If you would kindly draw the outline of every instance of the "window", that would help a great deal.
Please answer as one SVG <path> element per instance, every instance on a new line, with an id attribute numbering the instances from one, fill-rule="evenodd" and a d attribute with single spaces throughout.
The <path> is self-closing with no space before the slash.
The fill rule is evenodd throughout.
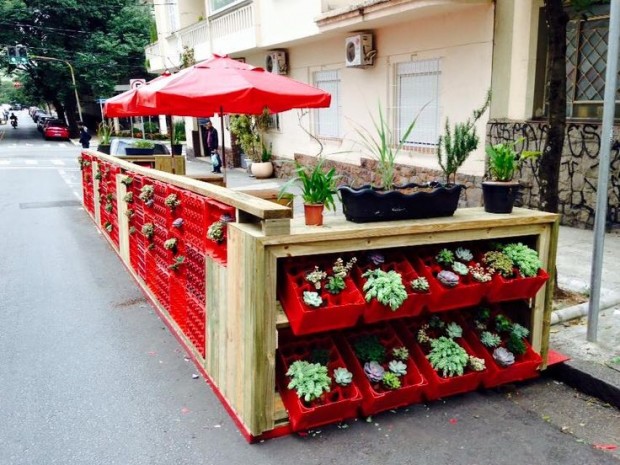
<path id="1" fill-rule="evenodd" d="M 609 15 L 598 15 L 584 19 L 580 17 L 570 21 L 567 26 L 567 49 L 566 53 L 567 89 L 567 116 L 572 117 L 595 118 L 601 118 L 604 98 L 604 90 L 609 31 Z M 604 12 L 609 9 L 608 5 L 598 7 L 598 13 Z M 616 101 L 620 101 L 620 79 L 616 95 Z"/>
<path id="2" fill-rule="evenodd" d="M 438 99 L 440 72 L 440 59 L 430 59 L 396 64 L 396 128 L 399 141 L 412 121 L 417 118 L 415 126 L 404 144 L 414 147 L 436 147 L 439 134 L 439 104 Z"/>
<path id="3" fill-rule="evenodd" d="M 225 9 L 235 4 L 240 3 L 241 0 L 209 0 L 210 13 L 212 14 Z"/>
<path id="4" fill-rule="evenodd" d="M 315 117 L 314 120 L 316 134 L 320 137 L 341 138 L 341 122 L 340 78 L 338 69 L 329 71 L 319 71 L 314 73 L 314 86 L 319 88 L 331 94 L 331 103 L 329 108 L 319 109 L 314 112 Z"/>
<path id="5" fill-rule="evenodd" d="M 179 19 L 178 0 L 170 0 L 167 4 L 168 13 L 167 15 L 168 19 L 169 31 L 172 32 L 179 30 Z"/>

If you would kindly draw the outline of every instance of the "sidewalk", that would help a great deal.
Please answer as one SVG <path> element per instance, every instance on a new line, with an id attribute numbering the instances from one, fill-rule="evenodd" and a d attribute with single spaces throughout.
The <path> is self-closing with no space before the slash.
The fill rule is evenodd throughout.
<path id="1" fill-rule="evenodd" d="M 568 362 L 556 365 L 550 369 L 551 374 L 577 389 L 595 396 L 620 408 L 620 230 L 605 235 L 600 311 L 597 343 L 588 343 L 586 339 L 588 302 L 553 312 L 550 348 L 571 358 Z M 557 259 L 558 282 L 561 289 L 589 294 L 592 256 L 594 235 L 592 231 L 560 226 Z M 226 170 L 227 186 L 232 189 L 278 189 L 285 181 L 277 179 L 255 179 L 241 168 Z M 187 157 L 187 174 L 202 174 L 211 172 L 210 159 Z M 302 199 L 296 195 L 294 207 L 294 216 L 303 215 Z M 336 212 L 342 212 L 339 203 Z M 326 215 L 337 214 L 326 211 Z"/>

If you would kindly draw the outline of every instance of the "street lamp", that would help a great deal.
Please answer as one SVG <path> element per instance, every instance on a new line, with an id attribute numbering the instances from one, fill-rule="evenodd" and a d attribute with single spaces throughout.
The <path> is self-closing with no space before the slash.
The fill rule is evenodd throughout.
<path id="1" fill-rule="evenodd" d="M 46 61 L 56 61 L 65 63 L 69 68 L 71 75 L 72 82 L 74 89 L 77 107 L 80 121 L 83 121 L 81 107 L 78 95 L 74 72 L 72 65 L 68 61 L 60 59 L 49 57 L 31 55 L 30 57 L 34 59 L 38 59 Z"/>

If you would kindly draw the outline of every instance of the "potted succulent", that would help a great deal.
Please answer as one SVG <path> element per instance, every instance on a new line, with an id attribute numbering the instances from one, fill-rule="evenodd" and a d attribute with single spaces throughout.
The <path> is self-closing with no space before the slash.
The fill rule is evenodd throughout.
<path id="1" fill-rule="evenodd" d="M 485 211 L 491 213 L 511 213 L 520 186 L 519 182 L 514 180 L 514 176 L 517 169 L 525 159 L 538 156 L 541 152 L 531 151 L 523 151 L 519 156 L 514 147 L 525 139 L 521 138 L 516 141 L 487 146 L 486 151 L 488 158 L 488 167 L 489 179 L 482 182 L 482 186 Z"/>
<path id="2" fill-rule="evenodd" d="M 155 146 L 153 142 L 149 140 L 136 140 L 130 146 L 126 147 L 126 155 L 153 155 Z"/>
<path id="3" fill-rule="evenodd" d="M 172 142 L 171 147 L 172 155 L 182 155 L 182 143 L 186 140 L 185 129 L 185 121 L 174 121 L 172 129 Z"/>
<path id="4" fill-rule="evenodd" d="M 103 121 L 98 125 L 97 133 L 99 140 L 99 144 L 97 148 L 97 151 L 107 154 L 110 154 L 111 138 L 113 129 L 111 125 Z"/>
<path id="5" fill-rule="evenodd" d="M 296 168 L 295 169 L 296 176 L 287 181 L 282 187 L 280 191 L 279 198 L 283 196 L 293 184 L 299 183 L 301 187 L 301 193 L 304 203 L 304 209 L 306 225 L 317 225 L 319 226 L 323 224 L 323 212 L 324 208 L 335 210 L 335 204 L 334 200 L 337 195 L 336 183 L 340 176 L 336 174 L 335 167 L 328 170 L 324 167 L 325 158 L 319 157 L 316 163 L 311 167 L 305 166 L 295 161 Z"/>

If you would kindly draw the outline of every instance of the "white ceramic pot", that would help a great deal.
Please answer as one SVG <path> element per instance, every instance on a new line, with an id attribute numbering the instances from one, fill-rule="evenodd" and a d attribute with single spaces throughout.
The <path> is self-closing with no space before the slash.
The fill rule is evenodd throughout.
<path id="1" fill-rule="evenodd" d="M 264 178 L 268 178 L 272 176 L 273 172 L 273 165 L 270 161 L 268 162 L 252 162 L 251 167 L 251 171 L 254 176 L 259 179 Z"/>

